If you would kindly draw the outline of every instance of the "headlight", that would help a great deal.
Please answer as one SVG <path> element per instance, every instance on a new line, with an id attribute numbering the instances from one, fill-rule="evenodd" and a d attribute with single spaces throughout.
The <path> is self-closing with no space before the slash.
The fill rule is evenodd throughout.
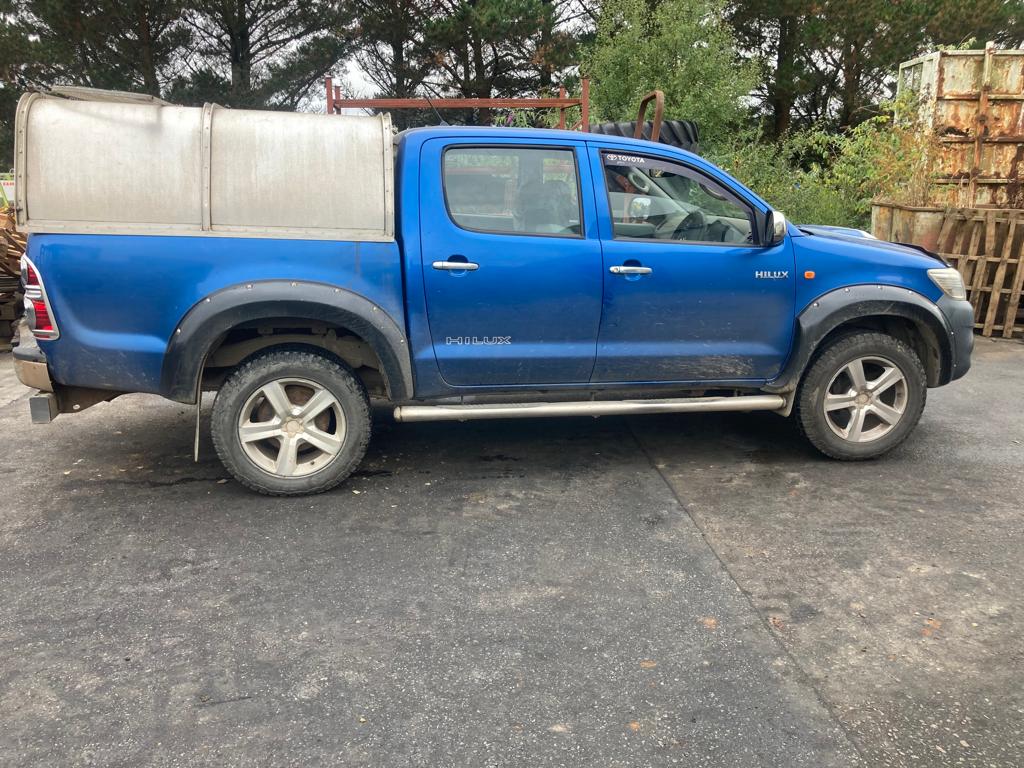
<path id="1" fill-rule="evenodd" d="M 954 268 L 928 269 L 928 276 L 946 295 L 955 300 L 966 300 L 966 293 L 964 284 L 960 273 Z"/>

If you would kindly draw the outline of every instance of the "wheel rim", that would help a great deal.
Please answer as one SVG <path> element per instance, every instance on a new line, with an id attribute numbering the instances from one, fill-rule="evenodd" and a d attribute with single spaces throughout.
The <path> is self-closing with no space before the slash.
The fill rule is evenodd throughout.
<path id="1" fill-rule="evenodd" d="M 906 410 L 908 399 L 908 384 L 903 372 L 890 360 L 874 356 L 856 358 L 843 366 L 832 378 L 827 388 L 823 403 L 825 418 L 831 430 L 842 439 L 855 443 L 865 443 L 877 440 L 890 433 L 900 422 Z"/>
<path id="2" fill-rule="evenodd" d="M 245 455 L 261 470 L 278 477 L 292 478 L 310 475 L 327 467 L 339 454 L 344 444 L 346 429 L 345 417 L 338 399 L 322 385 L 306 379 L 282 378 L 263 384 L 250 395 L 241 410 L 238 423 L 238 438 Z"/>

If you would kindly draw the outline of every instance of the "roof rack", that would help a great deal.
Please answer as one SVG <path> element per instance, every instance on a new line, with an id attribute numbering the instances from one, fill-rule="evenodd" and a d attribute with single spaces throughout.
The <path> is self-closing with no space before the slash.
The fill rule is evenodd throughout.
<path id="1" fill-rule="evenodd" d="M 487 108 L 498 109 L 558 109 L 560 113 L 558 128 L 566 129 L 567 109 L 580 106 L 582 119 L 571 126 L 571 130 L 577 130 L 612 136 L 631 137 L 670 145 L 697 152 L 699 147 L 699 132 L 696 122 L 681 120 L 664 120 L 665 94 L 660 90 L 652 90 L 641 99 L 636 121 L 589 124 L 589 98 L 590 84 L 588 79 L 582 79 L 580 98 L 569 97 L 563 86 L 557 98 L 375 98 L 365 99 L 343 97 L 341 86 L 326 77 L 327 109 L 328 114 L 339 114 L 346 109 L 418 109 L 422 110 Z M 653 120 L 649 121 L 645 119 L 648 106 L 654 102 Z"/>
<path id="2" fill-rule="evenodd" d="M 476 108 L 495 109 L 558 109 L 560 113 L 559 129 L 567 128 L 567 110 L 576 107 L 581 109 L 581 120 L 572 126 L 571 130 L 589 131 L 589 96 L 590 82 L 585 77 L 581 83 L 581 93 L 579 97 L 569 97 L 565 88 L 561 87 L 558 97 L 524 98 L 372 98 L 368 99 L 343 97 L 340 85 L 334 84 L 330 76 L 325 81 L 327 97 L 327 114 L 340 114 L 343 109 L 472 109 Z"/>

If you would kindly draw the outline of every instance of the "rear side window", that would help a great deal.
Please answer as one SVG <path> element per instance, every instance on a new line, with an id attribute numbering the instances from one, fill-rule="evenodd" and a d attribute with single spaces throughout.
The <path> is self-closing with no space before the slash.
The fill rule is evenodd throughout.
<path id="1" fill-rule="evenodd" d="M 582 233 L 578 176 L 575 154 L 571 149 L 531 147 L 453 147 L 445 150 L 443 162 L 443 180 L 446 203 L 451 219 L 462 228 L 489 233 L 580 237 Z"/>

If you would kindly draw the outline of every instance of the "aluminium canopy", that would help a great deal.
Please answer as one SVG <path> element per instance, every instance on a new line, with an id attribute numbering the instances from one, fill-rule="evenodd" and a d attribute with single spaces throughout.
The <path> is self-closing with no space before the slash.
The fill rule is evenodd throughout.
<path id="1" fill-rule="evenodd" d="M 229 109 L 210 104 L 200 108 L 175 106 L 151 97 L 82 88 L 66 88 L 23 95 L 17 108 L 15 160 L 18 226 L 26 232 L 177 235 L 385 241 L 393 239 L 392 135 L 389 115 L 362 117 Z"/>

